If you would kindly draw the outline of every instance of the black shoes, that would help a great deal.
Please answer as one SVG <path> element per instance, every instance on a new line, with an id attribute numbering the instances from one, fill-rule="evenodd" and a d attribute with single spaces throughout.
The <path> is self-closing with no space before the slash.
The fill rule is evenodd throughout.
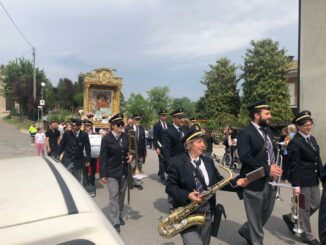
<path id="1" fill-rule="evenodd" d="M 288 228 L 291 233 L 291 234 L 295 234 L 294 229 L 293 231 L 294 225 L 294 224 L 291 219 L 290 219 L 288 215 L 283 215 L 282 217 Z"/>
<path id="2" fill-rule="evenodd" d="M 116 225 L 114 225 L 114 227 L 119 234 L 120 232 L 120 225 L 118 224 Z"/>
<path id="3" fill-rule="evenodd" d="M 139 185 L 140 184 L 136 184 L 133 186 L 139 190 L 143 190 L 143 186 Z"/>
<path id="4" fill-rule="evenodd" d="M 316 239 L 314 239 L 314 240 L 306 242 L 307 244 L 312 245 L 320 245 L 320 242 Z"/>
<path id="5" fill-rule="evenodd" d="M 125 222 L 122 217 L 119 217 L 119 221 L 120 225 L 125 225 Z"/>
<path id="6" fill-rule="evenodd" d="M 246 237 L 241 231 L 242 230 L 238 230 L 239 235 L 245 239 L 249 245 L 252 245 L 252 243 L 250 239 L 251 238 Z"/>

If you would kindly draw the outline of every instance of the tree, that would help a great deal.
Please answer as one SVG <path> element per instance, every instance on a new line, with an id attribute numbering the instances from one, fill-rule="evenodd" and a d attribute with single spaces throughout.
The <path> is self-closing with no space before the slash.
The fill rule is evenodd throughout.
<path id="1" fill-rule="evenodd" d="M 36 68 L 36 81 L 37 97 L 35 102 L 33 96 L 33 73 L 34 71 L 32 62 L 24 58 L 20 58 L 13 61 L 9 61 L 6 65 L 1 65 L 1 72 L 3 77 L 3 81 L 2 83 L 3 87 L 0 92 L 2 94 L 7 98 L 19 104 L 20 112 L 22 115 L 26 115 L 30 119 L 35 120 L 37 116 L 37 107 L 41 98 L 41 83 L 44 82 L 47 86 L 51 86 L 49 81 L 46 76 L 43 70 Z"/>
<path id="2" fill-rule="evenodd" d="M 244 60 L 244 65 L 242 68 L 243 72 L 242 77 L 244 81 L 242 85 L 243 89 L 242 108 L 242 113 L 245 113 L 245 107 L 251 102 L 263 99 L 267 101 L 272 108 L 273 120 L 275 122 L 289 122 L 293 115 L 290 106 L 290 96 L 287 83 L 285 77 L 289 69 L 290 64 L 290 60 L 286 54 L 286 49 L 279 49 L 279 43 L 269 39 L 265 39 L 258 41 L 251 41 L 251 47 L 246 52 Z"/>
<path id="3" fill-rule="evenodd" d="M 175 110 L 180 107 L 184 109 L 185 117 L 189 117 L 187 118 L 194 116 L 195 112 L 196 103 L 191 101 L 188 97 L 183 97 L 179 98 L 175 98 L 173 99 L 171 107 L 172 111 Z"/>
<path id="4" fill-rule="evenodd" d="M 203 107 L 204 116 L 209 120 L 215 121 L 216 126 L 224 126 L 229 125 L 229 122 L 235 122 L 240 109 L 240 100 L 239 93 L 237 89 L 237 80 L 236 71 L 237 67 L 234 63 L 233 65 L 228 58 L 220 58 L 214 65 L 210 65 L 210 71 L 205 72 L 204 79 L 200 82 L 205 85 L 206 89 L 204 97 L 200 102 Z"/>
<path id="5" fill-rule="evenodd" d="M 166 86 L 162 87 L 155 87 L 148 91 L 147 93 L 149 97 L 148 96 L 149 103 L 150 101 L 151 106 L 156 113 L 159 113 L 160 110 L 168 110 L 170 107 L 172 101 L 168 94 L 169 92 L 169 88 Z"/>
<path id="6" fill-rule="evenodd" d="M 141 94 L 137 94 L 131 93 L 128 99 L 125 104 L 126 111 L 129 118 L 130 117 L 137 113 L 141 114 L 142 118 L 142 125 L 145 127 L 149 127 L 152 123 L 155 117 L 155 115 L 149 101 L 142 96 Z"/>
<path id="7" fill-rule="evenodd" d="M 57 86 L 57 96 L 58 102 L 60 106 L 60 109 L 64 109 L 73 110 L 74 108 L 73 102 L 74 102 L 75 91 L 73 83 L 70 79 L 66 78 L 61 78 Z"/>
<path id="8" fill-rule="evenodd" d="M 78 81 L 73 84 L 75 93 L 73 97 L 74 105 L 75 108 L 82 107 L 83 107 L 84 91 L 83 81 L 83 77 L 80 73 L 78 76 Z"/>

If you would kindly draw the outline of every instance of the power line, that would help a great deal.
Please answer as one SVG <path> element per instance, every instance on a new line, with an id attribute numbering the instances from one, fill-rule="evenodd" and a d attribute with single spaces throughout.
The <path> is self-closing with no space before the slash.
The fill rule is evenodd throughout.
<path id="1" fill-rule="evenodd" d="M 4 6 L 2 2 L 0 0 L 0 4 L 3 9 L 11 21 L 13 25 L 14 25 L 16 29 L 27 43 L 33 48 L 33 46 L 26 37 L 23 33 L 19 28 L 12 18 L 7 10 Z"/>

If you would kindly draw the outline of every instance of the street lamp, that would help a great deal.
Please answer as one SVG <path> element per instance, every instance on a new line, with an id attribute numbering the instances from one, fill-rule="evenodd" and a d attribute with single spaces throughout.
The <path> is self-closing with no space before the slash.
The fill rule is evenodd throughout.
<path id="1" fill-rule="evenodd" d="M 41 122 L 42 128 L 44 128 L 43 119 L 43 106 L 45 106 L 45 102 L 43 98 L 43 89 L 46 84 L 43 82 L 41 82 L 41 99 L 40 103 L 41 109 Z"/>

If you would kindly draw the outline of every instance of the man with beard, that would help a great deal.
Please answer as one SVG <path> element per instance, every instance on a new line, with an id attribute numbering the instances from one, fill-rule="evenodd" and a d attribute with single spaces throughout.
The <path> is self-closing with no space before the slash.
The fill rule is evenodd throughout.
<path id="1" fill-rule="evenodd" d="M 263 167 L 265 176 L 249 184 L 244 188 L 243 195 L 244 203 L 247 217 L 247 221 L 239 230 L 240 235 L 247 240 L 248 244 L 258 244 L 262 245 L 264 236 L 263 227 L 266 223 L 272 212 L 275 204 L 276 190 L 268 182 L 272 181 L 272 178 L 280 177 L 282 174 L 282 169 L 275 164 L 275 151 L 276 147 L 273 143 L 273 138 L 272 133 L 268 126 L 271 120 L 271 108 L 267 105 L 265 101 L 259 101 L 249 105 L 248 108 L 251 121 L 247 127 L 241 130 L 238 134 L 238 151 L 242 167 L 240 173 L 241 178 L 247 175 L 246 174 Z"/>
<path id="2" fill-rule="evenodd" d="M 59 148 L 60 135 L 60 131 L 58 130 L 58 126 L 57 122 L 54 122 L 54 121 L 50 123 L 50 127 L 49 129 L 46 133 L 46 139 L 45 143 L 47 151 L 49 156 L 56 158 L 58 154 Z"/>

